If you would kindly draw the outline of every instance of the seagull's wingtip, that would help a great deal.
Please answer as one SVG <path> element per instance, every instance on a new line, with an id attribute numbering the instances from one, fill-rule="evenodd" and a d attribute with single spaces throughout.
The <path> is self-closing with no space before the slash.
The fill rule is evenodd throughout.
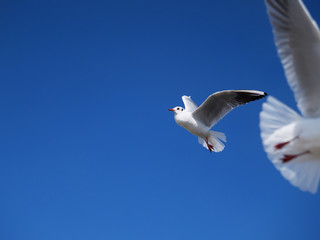
<path id="1" fill-rule="evenodd" d="M 183 94 L 182 99 L 187 98 L 187 99 L 191 99 L 191 96 L 184 95 Z"/>

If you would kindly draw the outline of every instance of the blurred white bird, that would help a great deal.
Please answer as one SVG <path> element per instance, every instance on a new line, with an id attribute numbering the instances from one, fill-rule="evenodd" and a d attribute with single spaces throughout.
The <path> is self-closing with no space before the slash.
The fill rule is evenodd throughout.
<path id="1" fill-rule="evenodd" d="M 223 91 L 217 92 L 209 96 L 199 107 L 194 103 L 190 97 L 186 96 L 182 97 L 185 107 L 185 109 L 179 106 L 169 110 L 174 112 L 174 118 L 177 124 L 183 127 L 190 132 L 198 137 L 199 143 L 211 151 L 219 152 L 223 150 L 225 146 L 220 140 L 226 142 L 226 138 L 225 134 L 220 132 L 210 131 L 213 126 L 229 112 L 233 109 L 239 106 L 258 99 L 262 98 L 268 94 L 260 91 L 250 90 L 230 90 L 228 91 Z"/>
<path id="2" fill-rule="evenodd" d="M 260 121 L 261 135 L 265 151 L 271 161 L 284 177 L 301 190 L 316 193 L 318 186 L 320 175 L 320 33 L 317 25 L 308 12 L 302 1 L 298 0 L 265 0 L 266 7 L 273 30 L 274 38 L 278 53 L 282 63 L 288 83 L 292 90 L 299 109 L 302 113 L 303 117 L 273 97 L 269 97 L 263 107 L 260 117 Z"/>

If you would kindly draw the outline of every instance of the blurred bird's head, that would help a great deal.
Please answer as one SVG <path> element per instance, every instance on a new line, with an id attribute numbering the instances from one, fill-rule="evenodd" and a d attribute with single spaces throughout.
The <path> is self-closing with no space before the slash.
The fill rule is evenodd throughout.
<path id="1" fill-rule="evenodd" d="M 179 106 L 176 107 L 168 109 L 170 111 L 174 112 L 174 114 L 178 114 L 184 111 L 184 108 Z"/>

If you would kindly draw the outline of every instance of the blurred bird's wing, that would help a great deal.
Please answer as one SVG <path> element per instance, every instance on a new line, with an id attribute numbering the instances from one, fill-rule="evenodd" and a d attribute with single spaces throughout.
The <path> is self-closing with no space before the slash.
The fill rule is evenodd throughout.
<path id="1" fill-rule="evenodd" d="M 226 115 L 229 112 L 233 109 L 239 106 L 258 99 L 262 98 L 268 94 L 260 91 L 250 90 L 229 90 L 227 91 L 223 91 L 217 92 L 209 96 L 193 113 L 193 117 L 201 122 L 205 125 L 210 128 Z"/>
<path id="2" fill-rule="evenodd" d="M 320 34 L 319 29 L 316 23 L 312 18 L 301 0 L 266 0 L 267 11 L 273 30 L 274 38 L 278 53 L 285 71 L 286 78 L 294 94 L 298 107 L 302 114 L 308 117 L 320 117 Z"/>
<path id="3" fill-rule="evenodd" d="M 183 96 L 182 99 L 185 106 L 185 110 L 189 112 L 193 112 L 194 110 L 198 108 L 198 107 L 193 101 L 190 96 Z"/>

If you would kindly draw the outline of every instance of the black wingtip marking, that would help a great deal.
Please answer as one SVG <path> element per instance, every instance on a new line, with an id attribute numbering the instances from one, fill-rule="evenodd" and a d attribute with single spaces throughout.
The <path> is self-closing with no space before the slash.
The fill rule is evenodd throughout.
<path id="1" fill-rule="evenodd" d="M 269 95 L 265 92 L 262 93 L 264 94 L 259 94 L 252 92 L 237 92 L 236 98 L 235 98 L 238 103 L 244 104 L 248 103 L 252 101 L 258 100 L 267 96 Z"/>

